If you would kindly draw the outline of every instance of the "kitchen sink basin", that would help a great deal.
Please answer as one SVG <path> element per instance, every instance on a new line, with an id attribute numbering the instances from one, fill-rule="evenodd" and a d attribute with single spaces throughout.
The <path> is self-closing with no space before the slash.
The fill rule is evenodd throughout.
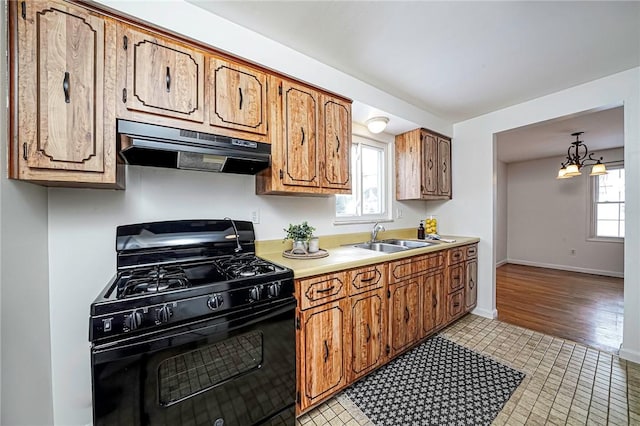
<path id="1" fill-rule="evenodd" d="M 395 239 L 388 239 L 386 240 L 382 240 L 378 242 L 385 244 L 390 244 L 405 247 L 408 249 L 417 248 L 429 247 L 430 246 L 438 244 L 434 242 L 418 241 L 407 240 Z"/>
<path id="2" fill-rule="evenodd" d="M 391 244 L 380 242 L 367 242 L 365 243 L 355 244 L 354 247 L 366 249 L 380 252 L 391 253 L 407 250 L 410 248 L 399 245 Z"/>
<path id="3" fill-rule="evenodd" d="M 428 242 L 394 239 L 388 239 L 374 242 L 367 242 L 353 245 L 354 247 L 366 249 L 380 252 L 393 253 L 411 249 L 432 246 L 438 243 Z"/>

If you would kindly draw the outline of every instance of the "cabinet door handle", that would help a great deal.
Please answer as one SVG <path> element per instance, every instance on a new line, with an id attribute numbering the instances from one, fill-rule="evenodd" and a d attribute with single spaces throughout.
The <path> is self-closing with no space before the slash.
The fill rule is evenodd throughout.
<path id="1" fill-rule="evenodd" d="M 432 307 L 435 308 L 437 307 L 437 299 L 434 294 L 432 297 Z"/>
<path id="2" fill-rule="evenodd" d="M 240 87 L 238 88 L 239 92 L 239 109 L 242 110 L 243 102 L 243 97 L 242 88 Z"/>
<path id="3" fill-rule="evenodd" d="M 166 92 L 169 93 L 171 89 L 171 82 L 170 67 L 166 67 L 166 74 L 165 78 L 166 82 Z"/>
<path id="4" fill-rule="evenodd" d="M 470 286 L 469 284 L 470 289 L 473 289 L 474 285 L 474 283 L 473 279 L 470 279 Z"/>
<path id="5" fill-rule="evenodd" d="M 459 304 L 461 303 L 457 302 L 453 304 L 454 308 L 457 308 L 461 305 Z"/>
<path id="6" fill-rule="evenodd" d="M 301 127 L 301 146 L 304 145 L 305 138 L 305 134 L 304 129 L 305 128 Z"/>
<path id="7" fill-rule="evenodd" d="M 443 162 L 443 174 L 446 173 L 447 169 L 447 165 L 446 162 Z"/>
<path id="8" fill-rule="evenodd" d="M 366 340 L 367 344 L 370 340 L 371 338 L 371 330 L 369 325 L 367 322 L 366 326 L 367 330 L 367 335 Z"/>
<path id="9" fill-rule="evenodd" d="M 340 141 L 337 135 L 336 134 L 336 138 L 337 144 L 336 153 L 338 153 L 340 148 Z"/>
<path id="10" fill-rule="evenodd" d="M 408 308 L 406 306 L 405 309 L 405 323 L 408 323 L 410 318 L 410 313 Z"/>
<path id="11" fill-rule="evenodd" d="M 70 94 L 69 92 L 70 88 L 70 84 L 69 79 L 70 75 L 68 71 L 66 71 L 64 75 L 63 84 L 63 90 L 65 99 L 65 103 L 70 103 Z"/>
<path id="12" fill-rule="evenodd" d="M 430 159 L 429 158 L 428 165 L 429 170 L 431 170 L 433 167 L 433 161 Z"/>
<path id="13" fill-rule="evenodd" d="M 317 290 L 317 293 L 328 293 L 334 290 L 335 288 L 335 286 L 330 286 L 330 287 L 323 289 L 321 289 Z"/>
<path id="14" fill-rule="evenodd" d="M 328 359 L 329 355 L 329 348 L 327 340 L 324 340 L 324 362 L 326 363 Z"/>

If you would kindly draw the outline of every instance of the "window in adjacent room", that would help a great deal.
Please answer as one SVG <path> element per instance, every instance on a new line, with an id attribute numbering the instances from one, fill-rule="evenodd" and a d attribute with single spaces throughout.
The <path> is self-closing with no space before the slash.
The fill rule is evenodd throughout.
<path id="1" fill-rule="evenodd" d="M 608 167 L 608 172 L 606 175 L 594 176 L 592 182 L 592 228 L 591 237 L 598 239 L 620 239 L 624 238 L 625 208 L 625 175 L 623 166 Z"/>
<path id="2" fill-rule="evenodd" d="M 363 222 L 383 220 L 389 219 L 389 210 L 388 181 L 389 161 L 388 144 L 359 136 L 353 135 L 351 159 L 352 195 L 336 195 L 336 222 Z"/>

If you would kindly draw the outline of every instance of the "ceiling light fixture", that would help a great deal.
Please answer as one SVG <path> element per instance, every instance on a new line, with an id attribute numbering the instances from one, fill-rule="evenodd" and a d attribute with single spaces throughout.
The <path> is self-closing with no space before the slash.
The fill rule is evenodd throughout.
<path id="1" fill-rule="evenodd" d="M 380 116 L 371 118 L 366 121 L 366 126 L 370 132 L 375 134 L 380 133 L 384 131 L 389 121 L 389 118 Z"/>
<path id="2" fill-rule="evenodd" d="M 585 132 L 577 132 L 571 135 L 576 137 L 576 139 L 567 150 L 566 162 L 561 163 L 561 167 L 558 172 L 557 179 L 564 179 L 578 176 L 582 174 L 580 170 L 584 165 L 593 165 L 590 176 L 594 176 L 607 174 L 606 168 L 604 164 L 602 164 L 603 157 L 598 158 L 600 159 L 593 158 L 594 153 L 589 153 L 587 146 L 583 142 L 579 140 L 580 135 Z"/>

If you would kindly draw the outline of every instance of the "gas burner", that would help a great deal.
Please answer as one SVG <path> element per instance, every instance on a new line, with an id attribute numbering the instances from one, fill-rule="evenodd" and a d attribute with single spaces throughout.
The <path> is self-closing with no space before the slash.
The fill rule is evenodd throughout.
<path id="1" fill-rule="evenodd" d="M 218 262 L 219 267 L 232 278 L 242 278 L 251 277 L 274 272 L 278 270 L 276 266 L 253 255 L 244 255 L 240 256 L 236 256 L 225 259 Z"/>
<path id="2" fill-rule="evenodd" d="M 185 288 L 190 287 L 190 284 L 185 273 L 181 267 L 177 266 L 157 266 L 147 268 L 134 270 L 121 288 L 118 289 L 117 298 L 124 298 L 132 296 L 150 293 L 154 293 Z"/>

